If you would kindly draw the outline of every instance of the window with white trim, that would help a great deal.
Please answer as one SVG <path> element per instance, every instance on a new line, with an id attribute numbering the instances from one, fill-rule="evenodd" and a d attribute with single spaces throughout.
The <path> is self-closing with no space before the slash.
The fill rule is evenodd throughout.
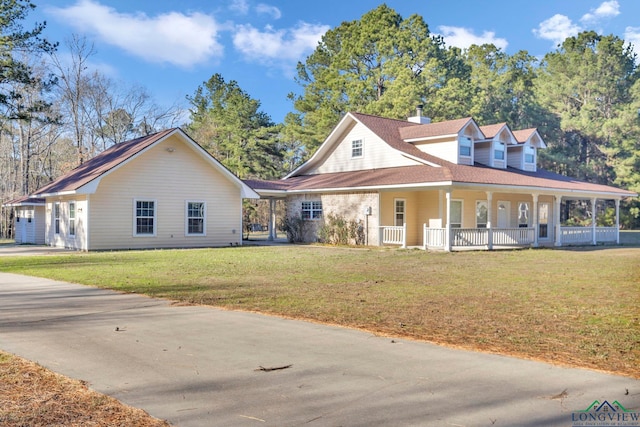
<path id="1" fill-rule="evenodd" d="M 498 142 L 500 143 L 497 143 L 495 148 L 494 151 L 494 159 L 499 160 L 504 160 L 505 158 L 505 144 L 502 142 Z"/>
<path id="2" fill-rule="evenodd" d="M 406 221 L 405 213 L 406 215 L 406 201 L 403 199 L 395 199 L 394 206 L 395 204 L 394 213 L 394 226 L 403 226 Z"/>
<path id="3" fill-rule="evenodd" d="M 518 227 L 521 228 L 527 228 L 529 225 L 529 211 L 530 211 L 528 202 L 520 202 L 518 206 Z"/>
<path id="4" fill-rule="evenodd" d="M 525 163 L 534 164 L 535 162 L 535 156 L 536 150 L 535 152 L 535 147 L 527 146 L 526 145 L 524 149 L 525 151 Z"/>
<path id="5" fill-rule="evenodd" d="M 354 140 L 352 141 L 351 150 L 351 157 L 354 158 L 358 158 L 363 156 L 363 140 Z"/>
<path id="6" fill-rule="evenodd" d="M 317 220 L 322 218 L 322 201 L 303 201 L 301 208 L 301 215 L 303 220 Z"/>
<path id="7" fill-rule="evenodd" d="M 55 234 L 60 234 L 60 224 L 61 212 L 60 203 L 55 201 L 54 206 L 54 226 Z"/>
<path id="8" fill-rule="evenodd" d="M 206 207 L 205 202 L 199 201 L 186 201 L 186 235 L 205 235 L 206 233 L 205 221 L 206 213 Z"/>
<path id="9" fill-rule="evenodd" d="M 488 201 L 476 201 L 476 228 L 487 228 L 488 218 Z"/>
<path id="10" fill-rule="evenodd" d="M 134 205 L 134 236 L 156 236 L 156 204 L 155 200 L 135 200 Z"/>
<path id="11" fill-rule="evenodd" d="M 76 232 L 76 205 L 75 201 L 70 201 L 68 206 L 69 210 L 69 224 L 68 228 L 70 237 L 71 236 L 75 236 Z"/>
<path id="12" fill-rule="evenodd" d="M 461 200 L 450 200 L 450 218 L 451 228 L 462 228 L 462 223 L 463 201 Z"/>
<path id="13" fill-rule="evenodd" d="M 472 142 L 471 138 L 465 136 L 461 136 L 460 138 L 459 136 L 459 152 L 460 156 L 469 157 L 471 156 L 471 152 Z"/>

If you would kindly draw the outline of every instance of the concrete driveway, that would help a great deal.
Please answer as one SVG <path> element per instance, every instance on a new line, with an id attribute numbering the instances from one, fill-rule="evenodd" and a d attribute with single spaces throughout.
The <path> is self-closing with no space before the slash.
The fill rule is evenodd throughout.
<path id="1" fill-rule="evenodd" d="M 62 374 L 89 382 L 91 387 L 179 426 L 572 426 L 572 411 L 584 410 L 596 400 L 618 401 L 628 409 L 640 411 L 640 381 L 587 370 L 565 368 L 538 362 L 447 348 L 429 344 L 375 336 L 366 332 L 254 314 L 196 306 L 176 306 L 167 301 L 31 277 L 0 273 L 0 348 L 39 363 Z M 270 371 L 259 369 L 288 367 Z"/>

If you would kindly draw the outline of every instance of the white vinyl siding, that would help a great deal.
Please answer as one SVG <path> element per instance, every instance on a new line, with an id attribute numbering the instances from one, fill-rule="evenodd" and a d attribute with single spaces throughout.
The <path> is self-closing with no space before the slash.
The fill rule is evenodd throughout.
<path id="1" fill-rule="evenodd" d="M 90 226 L 90 250 L 183 247 L 202 247 L 240 245 L 242 241 L 242 200 L 239 186 L 211 164 L 178 136 L 173 136 L 148 150 L 102 179 L 95 194 L 91 195 Z M 156 200 L 156 236 L 133 236 L 132 200 Z M 206 202 L 206 235 L 185 236 L 185 200 Z"/>
<path id="2" fill-rule="evenodd" d="M 340 137 L 340 141 L 330 153 L 321 161 L 317 167 L 306 172 L 310 174 L 344 172 L 360 170 L 386 168 L 390 167 L 415 165 L 418 163 L 408 158 L 392 148 L 366 127 L 358 123 Z M 354 157 L 353 146 L 353 141 L 362 141 L 362 156 Z"/>

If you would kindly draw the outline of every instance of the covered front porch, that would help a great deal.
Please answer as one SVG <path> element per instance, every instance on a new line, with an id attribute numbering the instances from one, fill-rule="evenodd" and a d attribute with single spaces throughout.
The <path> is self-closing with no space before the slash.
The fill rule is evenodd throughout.
<path id="1" fill-rule="evenodd" d="M 457 190 L 420 191 L 409 193 L 381 194 L 381 224 L 378 237 L 381 245 L 394 245 L 402 247 L 418 247 L 428 250 L 440 250 L 449 251 L 475 249 L 484 250 L 526 247 L 619 244 L 620 198 L 603 198 L 575 195 L 510 193 L 461 189 Z M 573 218 L 570 203 L 579 203 L 583 211 L 583 218 Z M 392 216 L 388 213 L 392 205 Z"/>

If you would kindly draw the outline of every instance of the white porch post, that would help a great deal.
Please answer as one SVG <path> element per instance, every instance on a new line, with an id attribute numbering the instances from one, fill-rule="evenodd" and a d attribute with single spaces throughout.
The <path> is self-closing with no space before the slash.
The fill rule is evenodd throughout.
<path id="1" fill-rule="evenodd" d="M 276 226 L 275 201 L 276 203 L 275 199 L 269 199 L 269 232 L 268 241 L 272 241 L 275 240 L 276 236 L 275 228 Z"/>
<path id="2" fill-rule="evenodd" d="M 492 194 L 491 190 L 486 192 L 487 196 L 488 207 L 487 212 L 487 221 L 488 243 L 488 249 L 491 250 L 493 249 L 493 237 L 492 220 L 491 222 L 492 214 Z"/>
<path id="3" fill-rule="evenodd" d="M 619 215 L 620 199 L 615 199 L 616 217 L 616 244 L 620 244 L 620 237 L 619 226 L 620 228 L 619 219 Z"/>
<path id="4" fill-rule="evenodd" d="M 539 245 L 538 239 L 539 233 L 539 227 L 538 220 L 539 222 L 538 213 L 538 199 L 539 195 L 534 193 L 533 195 L 532 193 L 533 205 L 533 212 L 532 223 L 534 230 L 534 238 L 533 247 L 538 247 Z"/>
<path id="5" fill-rule="evenodd" d="M 451 191 L 447 189 L 445 194 L 446 200 L 446 219 L 445 242 L 445 251 L 451 251 L 451 221 L 450 223 L 451 217 Z"/>
<path id="6" fill-rule="evenodd" d="M 562 246 L 561 225 L 560 217 L 561 203 L 562 196 L 554 196 L 554 211 L 555 233 L 554 246 Z"/>
<path id="7" fill-rule="evenodd" d="M 597 244 L 596 227 L 596 207 L 597 199 L 592 197 L 591 201 L 591 205 L 592 225 L 592 244 L 595 245 Z"/>

